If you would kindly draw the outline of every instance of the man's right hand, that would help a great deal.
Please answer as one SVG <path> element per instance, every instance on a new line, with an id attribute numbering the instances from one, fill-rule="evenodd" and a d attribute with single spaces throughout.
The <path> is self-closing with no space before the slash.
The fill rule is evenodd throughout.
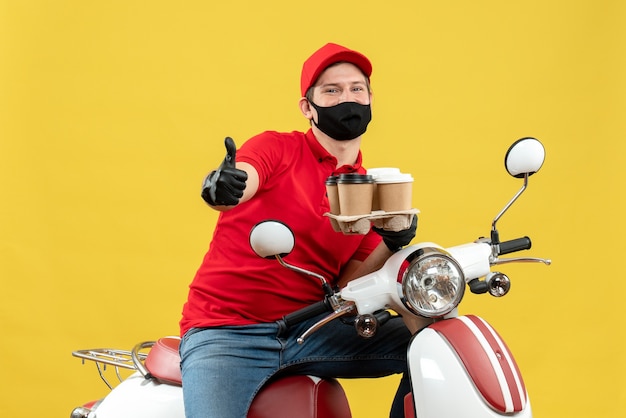
<path id="1" fill-rule="evenodd" d="M 236 147 L 232 138 L 226 136 L 225 143 L 227 153 L 220 166 L 206 177 L 203 183 L 201 195 L 205 202 L 212 206 L 232 206 L 237 205 L 246 187 L 246 181 L 248 177 L 245 171 L 235 168 Z"/>

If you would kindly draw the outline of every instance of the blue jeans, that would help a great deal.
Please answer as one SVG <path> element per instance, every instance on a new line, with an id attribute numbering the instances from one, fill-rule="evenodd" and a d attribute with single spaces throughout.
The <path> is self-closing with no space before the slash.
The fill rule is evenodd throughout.
<path id="1" fill-rule="evenodd" d="M 393 374 L 404 373 L 392 406 L 390 418 L 403 418 L 403 398 L 410 390 L 406 360 L 408 342 L 411 336 L 400 318 L 394 318 L 381 327 L 374 337 L 367 339 L 358 336 L 353 327 L 335 320 L 320 329 L 301 345 L 295 339 L 324 315 L 297 325 L 280 336 L 277 323 L 190 329 L 183 337 L 180 347 L 185 413 L 187 418 L 245 418 L 254 397 L 268 379 L 277 374 L 307 374 L 325 377 L 352 378 L 379 377 Z"/>

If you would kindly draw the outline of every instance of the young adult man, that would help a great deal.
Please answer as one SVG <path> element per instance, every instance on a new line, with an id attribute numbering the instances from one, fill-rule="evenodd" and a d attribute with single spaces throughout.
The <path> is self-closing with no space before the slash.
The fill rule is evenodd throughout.
<path id="1" fill-rule="evenodd" d="M 360 150 L 361 138 L 371 118 L 370 61 L 362 54 L 336 44 L 326 44 L 306 60 L 302 68 L 299 108 L 312 125 L 307 132 L 283 133 L 268 131 L 247 140 L 236 153 L 233 141 L 226 140 L 227 157 L 220 167 L 206 177 L 201 196 L 214 209 L 221 211 L 209 249 L 191 285 L 181 322 L 181 362 L 186 416 L 190 418 L 244 418 L 255 395 L 267 380 L 278 373 L 344 377 L 375 377 L 406 372 L 406 348 L 410 335 L 400 320 L 392 320 L 373 338 L 365 340 L 340 321 L 334 321 L 317 332 L 302 346 L 295 339 L 320 317 L 304 322 L 281 334 L 276 322 L 285 315 L 322 299 L 324 294 L 318 282 L 255 255 L 248 245 L 249 231 L 259 220 L 274 219 L 289 225 L 296 237 L 296 247 L 289 257 L 290 263 L 322 275 L 338 286 L 380 267 L 394 251 L 409 243 L 416 233 L 416 217 L 408 230 L 395 232 L 373 229 L 366 235 L 345 235 L 335 232 L 324 214 L 330 209 L 324 183 L 328 176 L 344 173 L 365 173 Z M 402 400 L 410 385 L 403 377 L 391 413 L 392 418 L 403 416 Z"/>

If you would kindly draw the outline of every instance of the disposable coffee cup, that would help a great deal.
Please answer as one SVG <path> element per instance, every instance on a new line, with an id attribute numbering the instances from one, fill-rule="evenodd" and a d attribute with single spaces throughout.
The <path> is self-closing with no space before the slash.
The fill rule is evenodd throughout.
<path id="1" fill-rule="evenodd" d="M 410 174 L 398 173 L 388 173 L 390 174 L 379 175 L 376 179 L 378 202 L 381 210 L 388 212 L 403 211 L 411 209 L 412 203 L 412 188 L 414 180 Z"/>
<path id="2" fill-rule="evenodd" d="M 371 175 L 349 173 L 351 174 L 341 174 L 337 180 L 338 191 L 340 206 L 340 214 L 345 216 L 364 215 L 370 214 L 372 210 L 372 203 L 374 187 L 374 181 Z"/>
<path id="3" fill-rule="evenodd" d="M 336 215 L 340 215 L 340 206 L 338 188 L 337 179 L 338 181 L 338 176 L 331 176 L 327 178 L 325 183 L 330 207 L 330 213 Z"/>
<path id="4" fill-rule="evenodd" d="M 392 175 L 400 174 L 401 172 L 399 168 L 389 167 L 380 167 L 378 168 L 372 168 L 367 170 L 367 174 L 372 176 L 374 180 L 374 189 L 372 205 L 372 211 L 377 211 L 381 210 L 379 199 L 379 194 L 377 188 L 377 179 L 381 177 Z"/>

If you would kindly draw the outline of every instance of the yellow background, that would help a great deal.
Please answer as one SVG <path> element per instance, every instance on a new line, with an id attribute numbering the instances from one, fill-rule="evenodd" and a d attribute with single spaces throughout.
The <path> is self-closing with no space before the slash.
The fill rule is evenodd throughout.
<path id="1" fill-rule="evenodd" d="M 523 136 L 537 136 L 546 146 L 547 160 L 520 201 L 500 223 L 503 240 L 529 234 L 535 244 L 529 255 L 552 257 L 555 264 L 502 266 L 514 281 L 511 294 L 502 299 L 468 296 L 461 309 L 484 316 L 498 329 L 516 355 L 530 393 L 536 417 L 620 417 L 626 407 L 626 333 L 622 314 L 626 287 L 623 273 L 626 81 L 626 3 L 622 1 L 374 1 L 167 1 L 1 0 L 0 15 L 0 416 L 68 416 L 72 407 L 108 392 L 93 369 L 70 356 L 73 349 L 103 346 L 130 348 L 137 342 L 177 333 L 177 323 L 188 285 L 206 249 L 216 217 L 198 197 L 201 179 L 224 158 L 223 137 L 230 134 L 239 143 L 264 129 L 287 130 L 308 128 L 297 107 L 300 65 L 311 52 L 329 40 L 363 51 L 373 60 L 374 118 L 363 144 L 366 166 L 398 166 L 415 177 L 414 205 L 422 210 L 417 240 L 435 241 L 447 247 L 489 233 L 490 221 L 522 184 L 506 175 L 501 161 L 509 144 Z M 344 382 L 356 418 L 386 416 L 396 378 Z"/>

